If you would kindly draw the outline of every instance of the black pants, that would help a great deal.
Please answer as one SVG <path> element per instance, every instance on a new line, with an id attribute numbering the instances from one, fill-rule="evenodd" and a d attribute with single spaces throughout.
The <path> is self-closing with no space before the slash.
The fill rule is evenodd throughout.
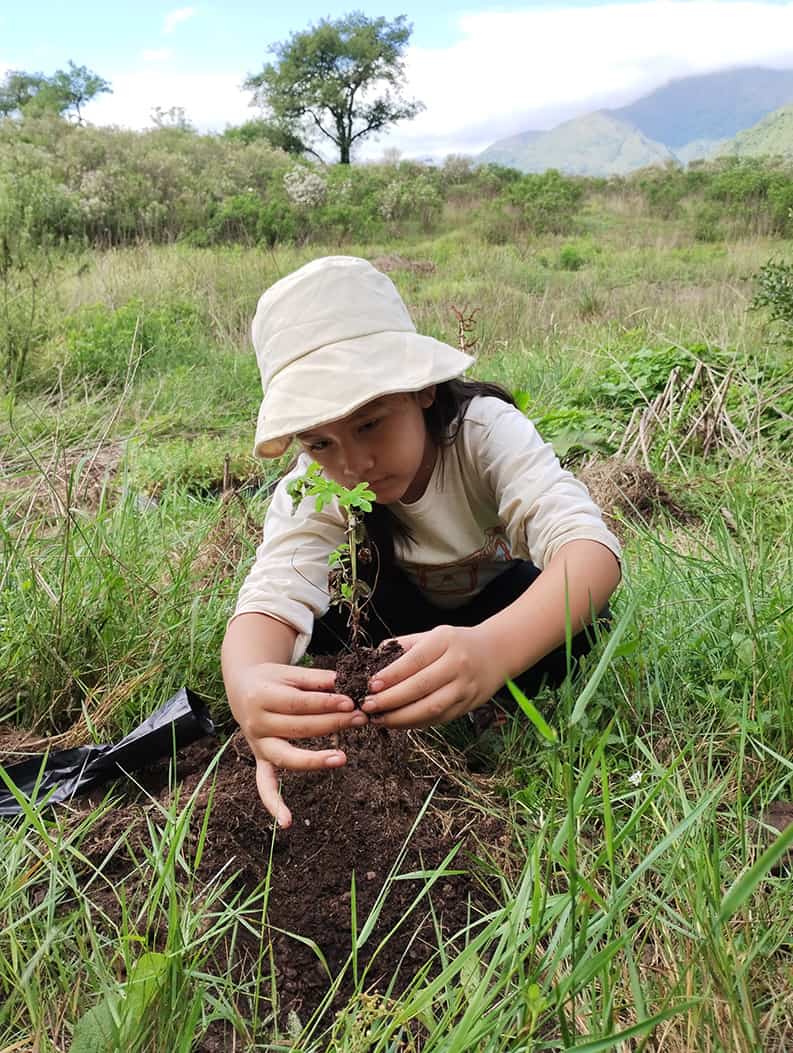
<path id="1" fill-rule="evenodd" d="M 387 638 L 430 630 L 438 625 L 474 626 L 501 611 L 526 591 L 542 572 L 528 560 L 514 563 L 465 605 L 451 609 L 437 607 L 430 603 L 399 569 L 395 568 L 379 579 L 368 607 L 369 616 L 365 624 L 367 634 L 375 646 Z M 556 687 L 565 679 L 568 667 L 566 648 L 563 644 L 513 680 L 528 697 L 534 697 L 544 685 Z M 346 624 L 346 615 L 333 606 L 315 625 L 308 651 L 313 654 L 334 654 L 349 645 L 349 630 Z M 571 653 L 571 672 L 575 671 L 579 658 L 590 651 L 596 636 L 589 626 L 573 637 Z M 597 621 L 599 629 L 608 628 L 610 613 L 607 606 L 599 615 Z M 507 691 L 498 693 L 499 700 L 512 701 Z"/>

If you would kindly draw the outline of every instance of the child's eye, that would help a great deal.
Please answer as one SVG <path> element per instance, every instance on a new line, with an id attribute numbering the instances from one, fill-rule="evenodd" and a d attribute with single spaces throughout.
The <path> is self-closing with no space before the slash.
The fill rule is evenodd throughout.
<path id="1" fill-rule="evenodd" d="M 371 431 L 381 422 L 381 418 L 377 418 L 363 424 L 360 428 L 360 431 Z"/>
<path id="2" fill-rule="evenodd" d="M 328 447 L 328 440 L 316 440 L 312 442 L 308 441 L 304 441 L 303 445 L 311 452 L 320 452 Z"/>

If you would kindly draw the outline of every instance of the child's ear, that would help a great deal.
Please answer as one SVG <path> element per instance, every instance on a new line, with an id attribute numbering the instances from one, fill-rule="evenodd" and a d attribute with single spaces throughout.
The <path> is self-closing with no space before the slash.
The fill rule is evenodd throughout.
<path id="1" fill-rule="evenodd" d="M 436 389 L 436 385 L 432 385 L 418 392 L 417 397 L 418 402 L 421 409 L 427 409 L 432 405 L 435 400 Z"/>

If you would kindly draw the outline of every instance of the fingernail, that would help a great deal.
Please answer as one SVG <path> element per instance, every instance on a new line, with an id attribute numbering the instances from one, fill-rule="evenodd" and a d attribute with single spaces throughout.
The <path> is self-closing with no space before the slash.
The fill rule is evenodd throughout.
<path id="1" fill-rule="evenodd" d="M 371 711 L 375 708 L 375 703 L 373 699 L 368 698 L 363 701 L 362 708 L 367 713 Z"/>
<path id="2" fill-rule="evenodd" d="M 350 721 L 350 726 L 357 727 L 365 725 L 368 721 L 367 715 L 362 714 L 358 714 Z"/>
<path id="3" fill-rule="evenodd" d="M 344 753 L 338 752 L 327 757 L 324 764 L 329 767 L 334 767 L 342 765 L 346 759 Z"/>
<path id="4" fill-rule="evenodd" d="M 339 711 L 346 712 L 352 711 L 355 707 L 353 702 L 350 699 L 346 699 L 339 703 L 337 707 Z"/>
<path id="5" fill-rule="evenodd" d="M 381 690 L 384 685 L 383 681 L 379 679 L 370 681 L 370 690 L 375 692 Z"/>

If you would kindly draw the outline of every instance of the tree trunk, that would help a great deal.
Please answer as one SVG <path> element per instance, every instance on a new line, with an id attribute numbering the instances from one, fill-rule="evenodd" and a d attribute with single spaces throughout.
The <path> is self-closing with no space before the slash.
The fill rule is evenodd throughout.
<path id="1" fill-rule="evenodd" d="M 339 144 L 340 152 L 340 163 L 350 165 L 350 144 L 347 139 L 343 139 Z"/>

